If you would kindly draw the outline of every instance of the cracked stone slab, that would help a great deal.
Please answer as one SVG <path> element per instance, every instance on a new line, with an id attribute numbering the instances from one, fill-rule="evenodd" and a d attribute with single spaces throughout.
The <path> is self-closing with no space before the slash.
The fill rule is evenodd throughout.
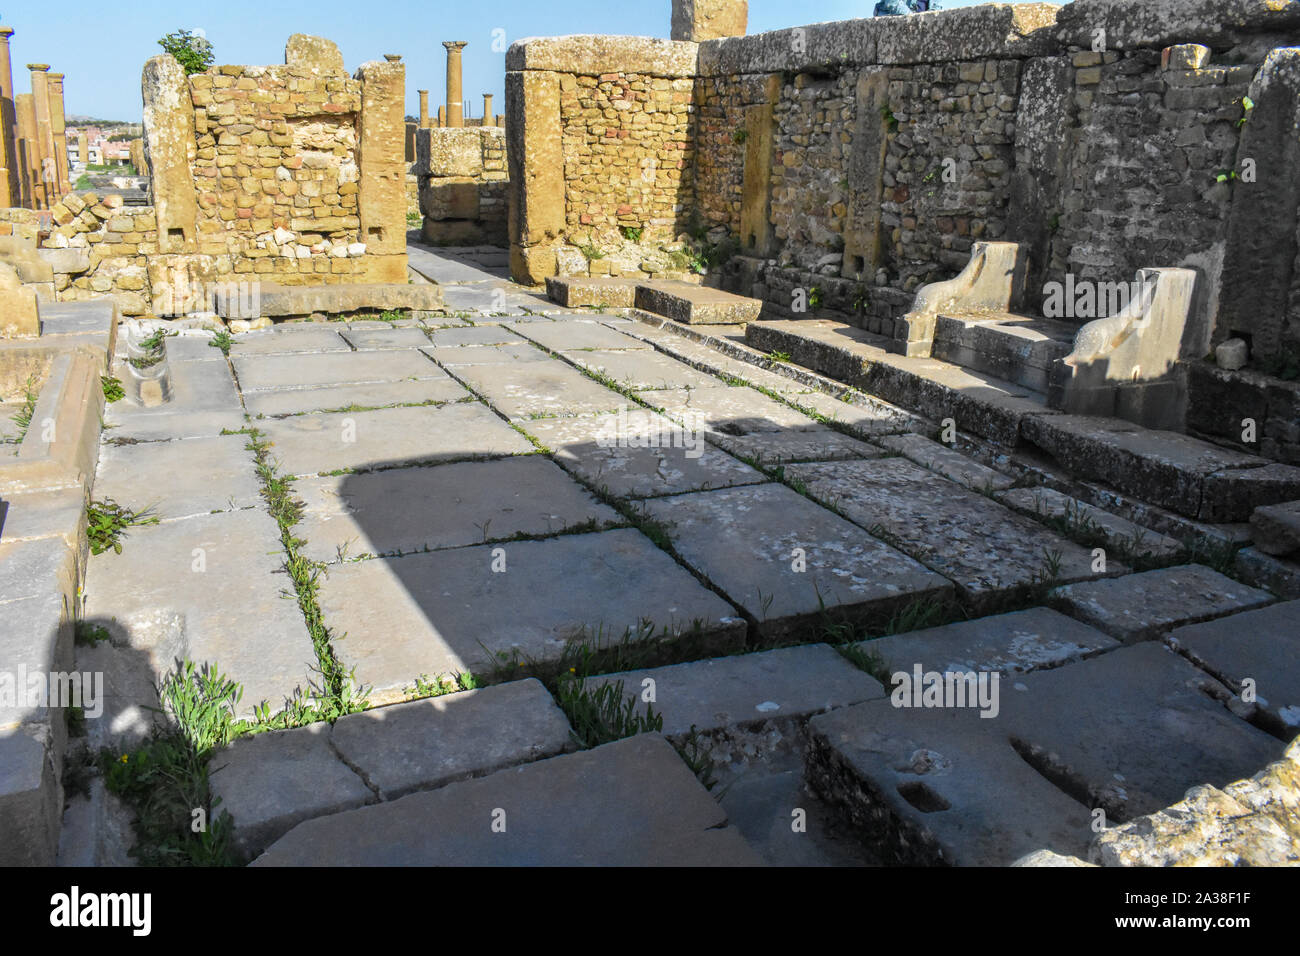
<path id="1" fill-rule="evenodd" d="M 273 441 L 271 456 L 280 463 L 280 471 L 295 475 L 309 475 L 342 469 L 374 469 L 418 462 L 531 453 L 533 445 L 480 403 L 458 403 L 437 407 L 390 408 L 373 411 L 298 416 L 259 423 L 259 428 Z"/>
<path id="2" fill-rule="evenodd" d="M 95 490 L 97 499 L 111 499 L 136 511 L 148 509 L 164 521 L 216 512 L 254 507 L 261 502 L 260 485 L 256 476 L 254 455 L 248 448 L 248 437 L 242 434 L 127 445 L 106 445 L 101 448 Z M 158 481 L 161 475 L 168 476 L 166 481 Z"/>
<path id="3" fill-rule="evenodd" d="M 727 822 L 726 814 L 660 734 L 644 734 L 578 753 L 559 756 L 434 790 L 300 824 L 253 862 L 257 866 L 354 865 L 524 866 L 712 866 L 761 865 L 760 858 Z M 500 820 L 504 810 L 505 832 L 493 832 L 493 819 Z"/>
<path id="4" fill-rule="evenodd" d="M 856 620 L 888 614 L 915 600 L 942 600 L 951 594 L 949 582 L 905 555 L 783 485 L 770 484 L 694 493 L 645 502 L 646 514 L 662 524 L 677 554 L 754 617 L 761 633 L 778 637 L 819 618 L 827 607 Z M 796 561 L 802 559 L 805 571 L 795 571 Z"/>
<path id="5" fill-rule="evenodd" d="M 458 780 L 553 756 L 572 747 L 569 722 L 540 681 L 530 679 L 373 709 L 339 718 L 331 732 L 331 744 L 346 763 L 357 770 L 384 800 L 394 800 L 417 790 L 430 790 Z"/>
<path id="6" fill-rule="evenodd" d="M 326 563 L 366 555 L 389 555 L 472 545 L 522 534 L 542 536 L 593 523 L 598 526 L 623 523 L 617 512 L 599 502 L 555 464 L 537 455 L 481 462 L 465 462 L 304 479 L 295 483 L 294 492 L 304 503 L 302 518 L 294 533 L 307 541 L 303 551 L 310 559 Z M 430 502 L 430 507 L 412 507 L 411 502 Z"/>
<path id="7" fill-rule="evenodd" d="M 919 419 L 905 411 L 882 402 L 869 400 L 864 404 L 856 404 L 817 392 L 793 393 L 786 393 L 787 400 L 800 408 L 815 412 L 829 420 L 845 427 L 858 436 L 868 438 L 921 428 Z"/>
<path id="8" fill-rule="evenodd" d="M 1182 544 L 1177 540 L 1150 530 L 1104 510 L 1049 488 L 1015 488 L 994 495 L 995 499 L 1021 513 L 1038 519 L 1049 518 L 1072 520 L 1095 530 L 1104 536 L 1109 546 L 1122 548 L 1126 553 L 1151 558 L 1175 557 L 1182 549 Z"/>
<path id="9" fill-rule="evenodd" d="M 555 352 L 566 352 L 578 350 L 636 350 L 647 351 L 653 349 L 650 344 L 597 322 L 572 319 L 559 322 L 545 323 L 517 323 L 503 326 Z"/>
<path id="10" fill-rule="evenodd" d="M 973 490 L 1004 490 L 1010 488 L 1015 479 L 979 463 L 956 451 L 921 435 L 914 434 L 880 437 L 876 443 L 901 455 L 909 460 Z"/>
<path id="11" fill-rule="evenodd" d="M 330 724 L 318 723 L 306 727 L 263 733 L 238 739 L 211 756 L 210 784 L 213 796 L 221 801 L 220 810 L 229 811 L 234 822 L 233 836 L 237 847 L 247 856 L 255 856 L 302 821 L 378 802 L 377 798 L 358 774 L 341 761 L 330 743 Z"/>
<path id="12" fill-rule="evenodd" d="M 441 365 L 456 370 L 465 367 L 496 365 L 543 364 L 560 364 L 557 360 L 531 345 L 515 337 L 517 341 L 498 345 L 482 345 L 436 346 L 421 350 Z"/>
<path id="13" fill-rule="evenodd" d="M 219 435 L 223 430 L 239 430 L 245 425 L 244 411 L 230 369 L 225 362 L 192 361 L 178 363 L 168 369 L 172 390 L 172 400 L 155 408 L 139 407 L 125 399 L 107 404 L 104 413 L 105 426 L 103 441 L 155 441 L 179 438 L 195 438 Z"/>
<path id="14" fill-rule="evenodd" d="M 1026 675 L 1015 683 L 1001 688 L 1003 718 L 993 722 L 1009 735 L 1026 760 L 1086 806 L 1103 808 L 1111 820 L 1122 822 L 1161 809 L 1181 799 L 1187 788 L 1208 782 L 1217 787 L 1251 775 L 1280 755 L 1285 745 L 1230 713 L 1213 695 L 1223 695 L 1227 688 L 1157 642 L 1148 642 L 1119 649 L 1076 664 Z"/>
<path id="15" fill-rule="evenodd" d="M 644 714 L 647 706 L 641 695 L 647 679 L 653 682 L 655 700 L 651 707 L 664 718 L 662 733 L 671 738 L 688 734 L 693 726 L 700 732 L 747 726 L 778 720 L 800 720 L 836 708 L 886 696 L 879 682 L 857 668 L 827 644 L 814 644 L 591 677 L 584 682 L 587 687 L 622 683 L 626 694 L 638 694 L 637 712 Z"/>
<path id="16" fill-rule="evenodd" d="M 268 330 L 245 333 L 232 337 L 231 359 L 262 355 L 301 353 L 350 352 L 351 348 L 339 333 L 344 330 L 340 324 L 337 329 L 314 323 L 290 323 Z"/>
<path id="17" fill-rule="evenodd" d="M 383 351 L 258 356 L 234 359 L 233 363 L 242 391 L 246 393 L 269 389 L 294 388 L 366 383 L 379 383 L 400 380 L 438 379 L 446 378 L 446 373 L 431 361 L 418 348 Z"/>
<path id="18" fill-rule="evenodd" d="M 977 709 L 917 709 L 896 707 L 888 700 L 866 702 L 813 718 L 810 724 L 811 743 L 807 771 L 811 789 L 847 813 L 862 839 L 877 847 L 888 863 L 908 865 L 943 864 L 965 866 L 1007 865 L 1026 854 L 1045 847 L 1067 855 L 1082 855 L 1091 836 L 1088 809 L 1062 792 L 1025 762 L 1008 741 L 1003 720 L 981 718 Z"/>
<path id="19" fill-rule="evenodd" d="M 521 345 L 525 344 L 519 336 L 510 331 L 510 325 L 476 325 L 474 326 L 448 328 L 433 330 L 429 336 L 435 348 L 475 346 L 487 346 L 509 344 Z"/>
<path id="20" fill-rule="evenodd" d="M 396 327 L 357 329 L 353 323 L 348 329 L 340 334 L 357 351 L 404 349 L 417 348 L 428 345 L 430 340 L 419 327 Z"/>
<path id="21" fill-rule="evenodd" d="M 786 479 L 801 481 L 811 495 L 869 531 L 880 536 L 954 582 L 962 598 L 977 609 L 989 608 L 1002 598 L 1026 593 L 1041 582 L 1042 575 L 1049 573 L 1048 556 L 1060 553 L 1058 581 L 1086 580 L 1093 577 L 1093 554 L 996 502 L 900 457 L 873 461 L 853 461 L 786 466 Z M 1125 570 L 1117 561 L 1107 563 L 1108 574 Z"/>
<path id="22" fill-rule="evenodd" d="M 245 393 L 245 406 L 249 415 L 255 418 L 355 409 L 368 409 L 399 405 L 413 405 L 459 401 L 471 397 L 467 391 L 448 376 L 417 380 L 288 389 L 275 389 Z"/>
<path id="23" fill-rule="evenodd" d="M 91 558 L 87 569 L 85 619 L 97 621 L 109 631 L 116 653 L 128 656 L 137 669 L 150 668 L 157 677 L 174 669 L 176 659 L 215 663 L 226 676 L 244 685 L 241 714 L 251 716 L 252 708 L 266 700 L 274 712 L 297 687 L 307 691 L 317 657 L 286 574 L 278 526 L 262 509 L 247 509 L 128 529 L 120 556 L 110 551 Z M 137 702 L 121 701 L 123 709 Z"/>
<path id="24" fill-rule="evenodd" d="M 625 396 L 590 379 L 577 370 L 553 359 L 542 362 L 464 366 L 456 367 L 456 374 L 500 412 L 516 422 L 538 418 L 583 416 L 615 411 L 629 402 Z"/>
<path id="25" fill-rule="evenodd" d="M 618 497 L 642 498 L 767 481 L 765 475 L 708 444 L 700 432 L 693 431 L 653 412 L 635 407 L 615 414 L 581 418 L 537 420 L 524 423 L 521 427 L 552 452 L 558 462 L 583 480 Z"/>
<path id="26" fill-rule="evenodd" d="M 1245 680 L 1253 680 L 1257 706 L 1266 713 L 1272 730 L 1290 739 L 1300 733 L 1300 601 L 1290 601 L 1212 621 L 1179 627 L 1166 636 L 1166 642 L 1199 666 L 1222 681 L 1235 693 L 1241 693 Z"/>
<path id="27" fill-rule="evenodd" d="M 709 324 L 741 324 L 757 320 L 762 307 L 762 300 L 740 296 L 721 290 L 676 280 L 643 280 L 637 283 L 635 294 L 635 307 L 688 325 Z"/>
<path id="28" fill-rule="evenodd" d="M 489 675 L 502 660 L 531 660 L 541 665 L 558 661 L 571 640 L 587 640 L 607 646 L 648 629 L 666 642 L 698 640 L 721 653 L 744 642 L 745 626 L 732 607 L 704 587 L 640 533 L 630 528 L 484 546 L 342 564 L 332 569 L 321 585 L 320 601 L 327 625 L 340 636 L 335 649 L 360 683 L 372 687 L 371 701 L 396 700 L 420 676 L 467 672 Z"/>
<path id="29" fill-rule="evenodd" d="M 902 672 L 911 673 L 916 664 L 920 664 L 923 672 L 997 672 L 1005 675 L 1061 666 L 1120 646 L 1118 642 L 1097 630 L 1050 609 L 1040 607 L 878 638 L 853 645 L 858 651 L 876 657 L 891 674 Z"/>
<path id="30" fill-rule="evenodd" d="M 609 378 L 629 390 L 651 390 L 685 388 L 698 389 L 719 386 L 722 381 L 653 350 L 591 350 L 567 351 L 564 356 L 568 361 Z"/>
<path id="31" fill-rule="evenodd" d="M 1270 604 L 1275 600 L 1268 592 L 1245 585 L 1203 566 L 1194 564 L 1154 570 L 1112 579 L 1078 583 L 1054 589 L 1048 597 L 1054 606 L 1126 643 L 1153 639 L 1179 626 L 1208 620 Z"/>

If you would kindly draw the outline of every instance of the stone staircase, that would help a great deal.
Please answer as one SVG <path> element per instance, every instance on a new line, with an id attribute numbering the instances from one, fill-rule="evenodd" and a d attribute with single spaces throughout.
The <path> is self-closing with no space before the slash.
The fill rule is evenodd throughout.
<path id="1" fill-rule="evenodd" d="M 635 307 L 687 325 L 731 325 L 748 323 L 758 319 L 762 306 L 762 302 L 718 289 L 679 280 L 646 280 L 610 277 L 552 277 L 547 280 L 547 293 L 552 300 L 565 307 L 620 308 Z"/>

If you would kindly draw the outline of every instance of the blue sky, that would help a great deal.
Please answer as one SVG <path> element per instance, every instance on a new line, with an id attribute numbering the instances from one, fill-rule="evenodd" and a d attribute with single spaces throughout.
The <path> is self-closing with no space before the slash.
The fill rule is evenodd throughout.
<path id="1" fill-rule="evenodd" d="M 564 0 L 469 0 L 460 3 L 381 0 L 314 0 L 309 4 L 279 4 L 272 0 L 221 0 L 217 3 L 135 0 L 106 5 L 100 0 L 26 1 L 0 8 L 0 22 L 16 31 L 11 43 L 15 90 L 29 92 L 28 62 L 47 62 L 64 75 L 67 114 L 137 121 L 140 117 L 140 69 L 146 59 L 161 52 L 156 39 L 179 28 L 202 29 L 214 45 L 217 63 L 262 64 L 283 62 L 284 41 L 295 31 L 325 36 L 340 45 L 348 70 L 387 53 L 400 53 L 407 67 L 407 113 L 418 112 L 417 88 L 429 89 L 431 110 L 444 101 L 445 40 L 468 40 L 464 56 L 464 95 L 473 105 L 472 116 L 481 115 L 483 92 L 495 94 L 495 112 L 504 112 L 503 53 L 492 51 L 494 30 L 504 31 L 506 45 L 523 37 L 587 33 L 668 36 L 671 0 Z M 785 0 L 750 0 L 749 32 L 871 15 L 875 0 L 817 0 L 797 5 Z M 969 6 L 976 0 L 945 0 L 945 6 Z"/>

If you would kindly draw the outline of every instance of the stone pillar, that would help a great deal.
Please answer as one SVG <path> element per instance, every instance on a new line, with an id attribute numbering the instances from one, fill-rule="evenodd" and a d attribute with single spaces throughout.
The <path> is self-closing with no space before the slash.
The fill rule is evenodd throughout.
<path id="1" fill-rule="evenodd" d="M 511 274 L 515 281 L 529 285 L 538 285 L 557 272 L 555 248 L 564 232 L 566 195 L 563 158 L 559 74 L 548 71 L 522 71 L 506 73 L 506 137 L 509 174 L 509 199 L 508 206 Z"/>
<path id="2" fill-rule="evenodd" d="M 57 168 L 55 164 L 53 132 L 51 123 L 48 84 L 49 64 L 27 64 L 30 71 L 35 124 L 34 156 L 38 179 L 33 188 L 37 209 L 49 209 L 57 199 L 53 195 L 57 190 Z"/>
<path id="3" fill-rule="evenodd" d="M 0 27 L 0 203 L 7 207 L 21 205 L 21 173 L 18 161 L 16 124 L 17 120 L 14 99 L 9 46 L 9 38 L 15 33 L 11 27 Z"/>
<path id="4" fill-rule="evenodd" d="M 428 94 L 428 90 L 418 90 L 419 100 L 419 128 L 424 129 L 430 127 L 430 120 Z"/>
<path id="5" fill-rule="evenodd" d="M 462 52 L 468 41 L 444 41 L 443 44 L 447 51 L 446 80 L 446 92 L 447 126 L 455 128 L 463 127 L 462 70 Z"/>
<path id="6" fill-rule="evenodd" d="M 672 0 L 671 40 L 698 42 L 705 40 L 745 35 L 747 27 L 748 0 Z"/>
<path id="7" fill-rule="evenodd" d="M 445 106 L 439 106 L 437 116 L 437 125 L 440 129 L 447 126 L 446 118 L 446 107 Z"/>
<path id="8" fill-rule="evenodd" d="M 60 199 L 71 190 L 70 172 L 68 161 L 63 83 L 65 78 L 63 73 L 50 73 L 48 85 L 51 125 L 55 152 L 56 168 L 58 175 L 58 189 L 56 199 Z"/>
<path id="9" fill-rule="evenodd" d="M 87 134 L 81 131 L 78 135 L 78 153 L 79 161 L 84 165 L 89 163 L 89 143 Z M 141 168 L 137 168 L 137 172 L 141 175 L 147 175 L 147 170 Z"/>
<path id="10" fill-rule="evenodd" d="M 493 111 L 493 94 L 489 93 L 484 93 L 483 98 L 484 104 L 482 126 L 492 126 L 494 114 Z"/>
<path id="11" fill-rule="evenodd" d="M 361 82 L 361 107 L 358 125 L 358 213 L 360 221 L 360 242 L 366 244 L 367 280 L 377 282 L 405 282 L 407 278 L 406 233 L 406 164 L 403 160 L 405 129 L 405 66 L 399 62 L 372 62 L 362 64 L 356 76 Z"/>
<path id="12" fill-rule="evenodd" d="M 197 148 L 194 111 L 187 76 L 175 57 L 161 54 L 146 61 L 142 76 L 143 116 L 146 155 L 157 222 L 158 252 L 165 254 L 179 254 L 197 251 L 196 221 L 197 217 L 197 200 L 191 166 Z"/>
<path id="13" fill-rule="evenodd" d="M 17 140 L 17 151 L 21 192 L 20 205 L 30 209 L 36 208 L 36 192 L 38 185 L 37 175 L 39 170 L 38 158 L 36 154 L 36 122 L 33 97 L 31 93 L 15 95 L 15 101 Z"/>

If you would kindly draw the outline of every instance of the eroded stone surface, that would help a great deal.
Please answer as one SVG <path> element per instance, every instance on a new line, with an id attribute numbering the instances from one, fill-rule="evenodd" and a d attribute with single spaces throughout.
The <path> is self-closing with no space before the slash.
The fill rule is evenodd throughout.
<path id="1" fill-rule="evenodd" d="M 105 447 L 101 451 L 96 483 L 96 496 L 101 499 L 111 499 L 136 511 L 148 510 L 161 519 L 167 520 L 255 506 L 261 502 L 260 487 L 254 468 L 254 459 L 245 435 L 231 435 Z M 163 474 L 170 476 L 165 482 L 157 479 Z"/>

